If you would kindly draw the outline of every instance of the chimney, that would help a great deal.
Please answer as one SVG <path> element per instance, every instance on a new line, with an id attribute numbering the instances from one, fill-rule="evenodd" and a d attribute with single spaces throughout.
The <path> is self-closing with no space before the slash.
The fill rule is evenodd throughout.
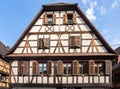
<path id="1" fill-rule="evenodd" d="M 120 63 L 120 54 L 118 57 L 118 63 Z"/>

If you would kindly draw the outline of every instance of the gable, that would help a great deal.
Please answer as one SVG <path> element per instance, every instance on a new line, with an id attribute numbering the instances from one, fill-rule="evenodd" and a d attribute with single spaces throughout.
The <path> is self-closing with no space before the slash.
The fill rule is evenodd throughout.
<path id="1" fill-rule="evenodd" d="M 113 53 L 114 55 L 114 52 L 108 44 L 100 34 L 97 30 L 86 17 L 77 5 L 73 5 L 74 8 L 73 9 L 71 8 L 67 10 L 64 11 L 65 7 L 64 9 L 54 10 L 56 9 L 51 10 L 54 5 L 52 6 L 44 6 L 32 22 L 25 31 L 12 49 L 10 53 L 17 54 L 28 54 L 26 53 L 36 54 L 40 53 L 41 54 L 53 54 L 64 53 L 68 54 L 69 53 L 102 53 Z M 73 36 L 80 36 L 81 43 L 79 43 L 80 47 L 76 48 L 70 48 L 70 37 L 72 37 Z M 75 24 L 64 24 L 64 15 L 66 14 L 75 14 L 76 17 Z M 38 49 L 38 39 L 48 39 L 49 37 L 49 48 L 47 49 Z M 46 25 L 44 19 L 45 21 L 45 15 L 52 15 L 54 14 L 56 16 L 54 18 L 52 17 L 53 20 L 55 18 L 55 24 L 51 25 Z M 49 7 L 51 7 L 50 11 L 49 8 Z M 58 7 L 61 8 L 61 6 Z M 74 41 L 73 41 L 74 43 L 76 42 Z M 63 4 L 62 6 L 64 6 Z"/>

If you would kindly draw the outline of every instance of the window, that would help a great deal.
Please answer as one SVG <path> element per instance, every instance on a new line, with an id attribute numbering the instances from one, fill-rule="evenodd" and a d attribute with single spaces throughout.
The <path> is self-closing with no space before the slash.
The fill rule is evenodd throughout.
<path id="1" fill-rule="evenodd" d="M 88 74 L 89 69 L 89 65 L 88 62 L 80 62 L 79 67 L 80 68 L 79 71 L 80 69 L 79 73 L 81 74 L 88 75 L 89 73 Z"/>
<path id="2" fill-rule="evenodd" d="M 99 75 L 97 74 L 104 75 L 105 74 L 104 63 L 95 62 L 95 74 L 96 74 Z"/>
<path id="3" fill-rule="evenodd" d="M 70 36 L 69 39 L 69 47 L 72 48 L 77 49 L 75 48 L 80 48 L 81 46 L 81 36 Z"/>
<path id="4" fill-rule="evenodd" d="M 76 23 L 76 14 L 70 13 L 66 13 L 68 14 L 64 14 L 63 19 L 64 24 L 72 24 Z"/>
<path id="5" fill-rule="evenodd" d="M 0 75 L 0 82 L 6 82 L 6 76 L 3 76 L 1 73 Z"/>
<path id="6" fill-rule="evenodd" d="M 43 18 L 43 23 L 46 25 L 51 25 L 56 23 L 56 15 L 54 14 L 45 14 Z"/>
<path id="7" fill-rule="evenodd" d="M 71 63 L 64 63 L 64 74 L 68 75 L 72 74 L 72 68 Z"/>
<path id="8" fill-rule="evenodd" d="M 53 19 L 52 16 L 53 15 L 47 15 L 48 20 L 48 24 L 52 24 Z"/>
<path id="9" fill-rule="evenodd" d="M 50 42 L 49 38 L 39 38 L 38 41 L 38 49 L 49 49 L 50 43 Z"/>
<path id="10" fill-rule="evenodd" d="M 39 74 L 44 75 L 48 74 L 47 73 L 47 63 L 39 63 Z"/>

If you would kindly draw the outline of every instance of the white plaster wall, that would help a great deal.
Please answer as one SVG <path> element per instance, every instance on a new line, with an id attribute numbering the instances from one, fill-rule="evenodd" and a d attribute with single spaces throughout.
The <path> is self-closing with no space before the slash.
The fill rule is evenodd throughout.
<path id="1" fill-rule="evenodd" d="M 78 83 L 82 83 L 82 77 L 78 77 Z"/>
<path id="2" fill-rule="evenodd" d="M 40 28 L 40 26 L 33 26 L 30 31 L 31 32 L 38 32 Z"/>
<path id="3" fill-rule="evenodd" d="M 26 42 L 24 41 L 22 41 L 19 45 L 18 47 L 24 47 Z"/>
<path id="4" fill-rule="evenodd" d="M 84 76 L 84 83 L 88 83 L 88 76 Z"/>
<path id="5" fill-rule="evenodd" d="M 11 65 L 12 66 L 17 66 L 18 65 L 18 61 L 13 61 Z"/>
<path id="6" fill-rule="evenodd" d="M 16 53 L 22 53 L 23 48 L 18 48 L 13 52 Z"/>

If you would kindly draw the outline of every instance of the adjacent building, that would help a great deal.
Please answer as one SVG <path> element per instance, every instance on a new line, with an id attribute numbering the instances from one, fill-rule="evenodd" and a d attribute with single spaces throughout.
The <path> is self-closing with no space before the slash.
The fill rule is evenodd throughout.
<path id="1" fill-rule="evenodd" d="M 10 89 L 66 89 L 81 89 L 90 88 L 94 89 L 99 88 L 111 88 L 112 86 L 112 62 L 110 62 L 118 56 L 116 54 L 109 45 L 101 35 L 95 27 L 88 19 L 78 6 L 77 2 L 73 4 L 65 3 L 53 3 L 55 4 L 51 4 L 43 5 L 42 8 L 27 28 L 23 33 L 9 53 L 8 53 L 6 57 L 10 62 L 11 67 L 10 72 Z"/>
<path id="2" fill-rule="evenodd" d="M 9 73 L 10 67 L 9 62 L 5 59 L 5 55 L 10 49 L 7 47 L 0 41 L 0 89 L 8 89 L 9 85 L 9 74 L 10 72 Z"/>
<path id="3" fill-rule="evenodd" d="M 119 55 L 114 65 L 113 66 L 113 87 L 116 89 L 116 88 L 120 88 L 120 48 L 119 46 L 116 50 L 115 48 L 115 52 Z"/>

